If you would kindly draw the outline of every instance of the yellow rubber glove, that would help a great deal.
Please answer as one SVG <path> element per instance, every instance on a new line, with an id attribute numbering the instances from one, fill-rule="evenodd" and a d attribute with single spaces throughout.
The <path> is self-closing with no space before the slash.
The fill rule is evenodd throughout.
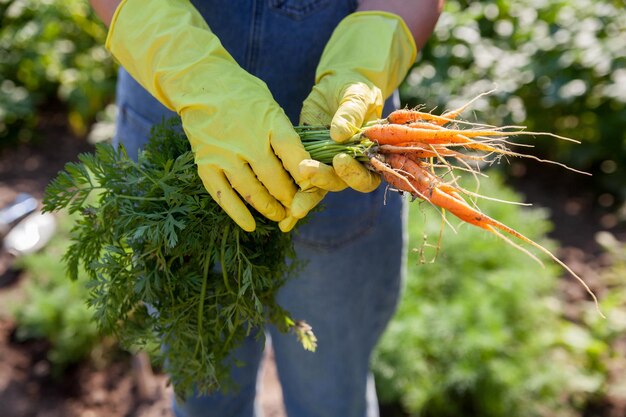
<path id="1" fill-rule="evenodd" d="M 321 125 L 330 125 L 330 137 L 337 142 L 346 141 L 359 131 L 363 124 L 381 117 L 384 102 L 401 83 L 416 58 L 417 51 L 413 37 L 400 15 L 379 11 L 355 12 L 345 18 L 334 31 L 324 50 L 316 71 L 316 85 L 303 104 L 300 120 L 300 124 Z M 362 192 L 372 192 L 380 183 L 380 177 L 346 154 L 339 154 L 333 160 L 333 169 L 323 164 L 316 164 L 304 160 L 299 171 L 314 184 L 328 190 L 339 190 L 348 186 Z"/>
<path id="2" fill-rule="evenodd" d="M 167 107 L 181 115 L 183 128 L 192 146 L 199 173 L 205 187 L 212 197 L 238 225 L 247 231 L 254 231 L 256 223 L 243 199 L 264 216 L 279 223 L 281 230 L 287 231 L 323 198 L 324 192 L 315 187 L 299 173 L 298 164 L 309 157 L 285 113 L 274 100 L 265 83 L 243 70 L 223 47 L 201 16 L 188 0 L 124 0 L 116 10 L 105 45 L 113 55 L 141 85 Z"/>

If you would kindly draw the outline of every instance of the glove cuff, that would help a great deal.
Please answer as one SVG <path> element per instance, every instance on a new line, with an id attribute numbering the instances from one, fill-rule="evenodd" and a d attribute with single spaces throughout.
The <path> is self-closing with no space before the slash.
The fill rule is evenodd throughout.
<path id="1" fill-rule="evenodd" d="M 317 84 L 324 76 L 345 72 L 356 72 L 381 90 L 385 99 L 390 96 L 402 81 L 416 59 L 417 51 L 414 39 L 404 20 L 398 15 L 389 12 L 377 11 L 364 11 L 351 14 L 342 20 L 336 28 L 326 46 L 316 72 L 316 80 Z"/>
<path id="2" fill-rule="evenodd" d="M 122 0 L 118 5 L 113 15 L 109 26 L 109 30 L 106 37 L 105 44 L 105 48 L 111 52 L 111 48 L 113 41 L 113 31 L 117 24 L 117 21 L 122 9 L 126 5 L 127 0 Z"/>
<path id="3" fill-rule="evenodd" d="M 192 107 L 197 103 L 189 101 L 188 97 L 196 97 L 198 84 L 194 74 L 204 74 L 205 78 L 219 79 L 221 74 L 231 73 L 242 70 L 222 45 L 218 38 L 212 32 L 200 14 L 188 0 L 123 0 L 115 11 L 107 36 L 105 46 L 117 60 L 133 77 L 139 83 L 169 109 L 180 113 L 185 107 Z M 217 81 L 214 86 L 221 85 Z"/>

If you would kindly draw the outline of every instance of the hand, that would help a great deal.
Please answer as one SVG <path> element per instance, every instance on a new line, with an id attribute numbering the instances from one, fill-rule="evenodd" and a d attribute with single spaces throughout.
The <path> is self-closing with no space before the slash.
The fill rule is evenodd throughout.
<path id="1" fill-rule="evenodd" d="M 301 161 L 310 158 L 289 120 L 262 81 L 243 70 L 226 51 L 200 15 L 187 0 L 151 0 L 149 13 L 145 14 L 145 2 L 137 0 L 125 0 L 119 6 L 113 19 L 107 40 L 107 47 L 137 81 L 167 107 L 175 111 L 181 116 L 183 127 L 194 152 L 199 174 L 205 187 L 212 197 L 238 225 L 247 231 L 254 231 L 256 223 L 244 200 L 266 218 L 278 222 L 281 230 L 288 231 L 322 199 L 324 194 L 300 174 L 298 167 Z"/>
<path id="2" fill-rule="evenodd" d="M 310 94 L 304 102 L 300 120 L 300 124 L 330 125 L 330 137 L 337 142 L 346 141 L 360 130 L 363 124 L 381 117 L 384 102 L 398 86 L 415 60 L 417 52 L 413 37 L 401 18 L 395 14 L 375 11 L 354 13 L 346 18 L 339 24 L 325 48 L 316 72 L 316 84 Z M 325 165 L 304 161 L 301 165 L 301 172 L 312 184 L 330 191 L 338 190 L 348 186 L 362 192 L 373 191 L 380 183 L 380 177 L 346 154 L 341 154 L 333 159 L 333 169 Z"/>
<path id="3" fill-rule="evenodd" d="M 380 91 L 375 87 L 371 88 L 362 83 L 352 83 L 340 77 L 326 77 L 320 83 L 316 84 L 304 103 L 300 118 L 300 124 L 317 125 L 330 125 L 330 135 L 332 139 L 338 142 L 346 141 L 359 131 L 364 122 L 377 119 L 382 111 L 383 100 Z M 364 165 L 345 153 L 340 153 L 333 158 L 332 167 L 312 160 L 305 160 L 300 165 L 300 173 L 314 185 L 328 191 L 340 191 L 348 187 L 360 192 L 366 193 L 375 190 L 381 183 L 381 176 L 368 170 Z"/>

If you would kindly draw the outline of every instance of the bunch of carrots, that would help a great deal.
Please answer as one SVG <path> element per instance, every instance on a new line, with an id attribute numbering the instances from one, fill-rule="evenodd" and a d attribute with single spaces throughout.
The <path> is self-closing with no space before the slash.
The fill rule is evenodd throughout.
<path id="1" fill-rule="evenodd" d="M 541 135 L 579 143 L 575 140 L 549 133 L 529 132 L 522 126 L 511 126 L 497 127 L 460 120 L 459 116 L 476 100 L 487 93 L 483 93 L 459 108 L 437 115 L 417 109 L 403 109 L 392 112 L 388 117 L 368 124 L 347 142 L 339 143 L 332 141 L 327 127 L 301 126 L 296 128 L 306 149 L 310 152 L 312 158 L 324 163 L 330 163 L 335 155 L 342 152 L 349 154 L 383 177 L 392 189 L 409 194 L 414 198 L 425 201 L 442 211 L 443 217 L 447 211 L 465 222 L 486 230 L 525 253 L 541 264 L 540 260 L 510 237 L 514 238 L 543 252 L 559 264 L 581 283 L 598 306 L 597 298 L 583 280 L 563 262 L 547 249 L 513 229 L 481 212 L 476 201 L 482 198 L 493 199 L 462 187 L 458 182 L 457 172 L 465 172 L 474 176 L 478 186 L 481 166 L 492 163 L 503 157 L 524 157 L 558 165 L 576 172 L 590 175 L 555 162 L 511 150 L 513 146 L 530 146 L 510 139 L 524 135 L 537 136 Z"/>

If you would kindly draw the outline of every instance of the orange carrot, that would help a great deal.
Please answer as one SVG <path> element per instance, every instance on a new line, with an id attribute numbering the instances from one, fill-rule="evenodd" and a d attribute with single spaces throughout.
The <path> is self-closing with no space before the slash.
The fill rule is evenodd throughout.
<path id="1" fill-rule="evenodd" d="M 433 158 L 452 157 L 458 159 L 463 159 L 479 161 L 485 161 L 485 156 L 466 154 L 450 149 L 451 144 L 437 145 L 432 145 L 416 142 L 406 142 L 399 145 L 378 145 L 378 152 L 382 154 L 389 153 L 397 153 L 416 156 L 422 158 Z M 503 152 L 499 150 L 496 152 L 500 153 Z M 524 156 L 522 153 L 520 156 Z"/>
<path id="2" fill-rule="evenodd" d="M 435 130 L 419 128 L 413 128 L 407 125 L 383 124 L 379 124 L 370 126 L 363 130 L 362 135 L 370 140 L 375 141 L 382 145 L 401 145 L 410 142 L 417 142 L 427 144 L 438 144 L 442 145 L 453 144 L 461 144 L 468 148 L 490 152 L 499 152 L 498 148 L 478 142 L 467 136 L 467 133 L 471 134 L 478 131 L 466 130 L 453 130 L 447 129 L 439 130 Z M 498 134 L 504 136 L 504 132 L 498 132 Z M 474 136 L 480 136 L 475 133 Z"/>
<path id="3" fill-rule="evenodd" d="M 442 126 L 435 124 L 431 122 L 419 121 L 415 121 L 417 122 L 413 122 L 406 124 L 410 127 L 415 128 L 420 128 L 434 130 L 445 130 L 446 128 Z"/>
<path id="4" fill-rule="evenodd" d="M 513 229 L 484 214 L 471 206 L 456 192 L 452 193 L 448 192 L 442 187 L 438 178 L 423 168 L 419 164 L 400 154 L 386 155 L 385 160 L 398 175 L 391 174 L 388 169 L 381 172 L 386 181 L 399 190 L 406 191 L 417 197 L 421 198 L 451 213 L 465 222 L 469 223 L 493 233 L 502 239 L 536 259 L 533 255 L 513 242 L 504 235 L 497 230 L 499 230 L 520 240 L 538 249 L 549 256 L 577 279 L 592 297 L 598 308 L 598 302 L 596 296 L 582 279 L 570 268 L 547 249 Z"/>
<path id="5" fill-rule="evenodd" d="M 439 125 L 443 125 L 454 121 L 454 119 L 450 119 L 446 117 L 435 115 L 430 113 L 424 112 L 417 110 L 403 109 L 399 109 L 389 114 L 387 118 L 387 122 L 394 124 L 400 124 L 400 125 L 413 122 L 425 121 L 429 121 L 435 124 Z"/>
<path id="6" fill-rule="evenodd" d="M 486 216 L 472 207 L 468 204 L 450 196 L 447 192 L 442 189 L 440 182 L 437 177 L 430 173 L 417 163 L 401 155 L 394 154 L 386 157 L 386 160 L 392 168 L 405 173 L 410 183 L 421 195 L 426 196 L 427 200 L 439 207 L 451 212 L 455 216 L 466 222 L 482 228 L 486 228 L 486 226 L 495 226 L 507 232 L 513 231 L 506 226 Z M 405 186 L 398 188 L 407 191 Z M 400 185 L 395 182 L 394 186 Z"/>
<path id="7" fill-rule="evenodd" d="M 444 147 L 439 147 L 431 146 L 420 143 L 406 143 L 401 146 L 391 145 L 379 145 L 378 150 L 381 154 L 390 153 L 396 153 L 408 155 L 419 158 L 436 158 L 448 156 L 456 157 L 457 155 L 466 156 L 464 155 Z"/>
<path id="8" fill-rule="evenodd" d="M 373 140 L 377 140 L 381 143 L 394 143 L 411 141 L 435 144 L 446 143 L 465 143 L 470 138 L 489 136 L 492 137 L 503 137 L 514 135 L 534 135 L 539 134 L 534 132 L 513 131 L 469 129 L 449 129 L 443 128 L 436 130 L 428 128 L 414 127 L 411 125 L 377 124 L 364 129 L 363 134 L 366 138 Z"/>
<path id="9" fill-rule="evenodd" d="M 491 93 L 495 90 L 491 90 L 480 94 L 457 109 L 445 112 L 440 116 L 425 112 L 420 111 L 416 109 L 411 110 L 409 109 L 402 109 L 392 112 L 387 119 L 389 123 L 400 124 L 423 121 L 428 121 L 432 124 L 443 126 L 448 123 L 454 122 L 456 118 L 460 116 L 462 112 L 466 110 L 470 105 L 480 98 Z"/>

